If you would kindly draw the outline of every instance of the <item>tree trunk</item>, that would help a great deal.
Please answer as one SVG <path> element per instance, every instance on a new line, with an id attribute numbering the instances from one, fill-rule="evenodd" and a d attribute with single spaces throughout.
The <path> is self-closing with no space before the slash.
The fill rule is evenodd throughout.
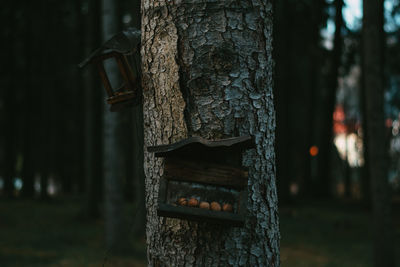
<path id="1" fill-rule="evenodd" d="M 247 216 L 244 228 L 237 228 L 158 217 L 156 213 L 159 180 L 163 172 L 163 161 L 146 152 L 144 161 L 146 180 L 147 233 L 148 259 L 151 266 L 279 266 L 279 232 L 275 178 L 275 163 L 274 144 L 275 116 L 272 91 L 272 1 L 231 1 L 215 2 L 193 1 L 167 1 L 143 0 L 142 5 L 142 52 L 145 140 L 146 146 L 172 143 L 189 136 L 199 136 L 209 139 L 213 139 L 250 134 L 255 137 L 256 148 L 244 154 L 243 164 L 249 167 Z"/>
<path id="2" fill-rule="evenodd" d="M 6 22 L 9 30 L 7 35 L 8 43 L 6 46 L 7 50 L 6 60 L 8 67 L 5 71 L 4 69 L 5 74 L 2 78 L 7 81 L 4 89 L 4 107 L 5 123 L 3 126 L 5 140 L 4 145 L 4 192 L 7 197 L 14 197 L 14 179 L 16 175 L 16 155 L 17 157 L 16 148 L 16 114 L 15 110 L 16 104 L 16 89 L 15 85 L 16 71 L 15 55 L 16 37 L 15 38 L 16 8 L 14 2 L 10 7 Z"/>
<path id="3" fill-rule="evenodd" d="M 38 150 L 39 164 L 38 169 L 40 173 L 40 198 L 46 201 L 49 197 L 48 193 L 49 165 L 49 160 L 50 156 L 49 151 L 50 147 L 49 140 L 50 135 L 49 132 L 50 128 L 49 111 L 50 100 L 49 95 L 50 88 L 48 78 L 47 80 L 48 71 L 47 67 L 49 62 L 49 42 L 44 42 L 44 44 L 39 47 L 38 52 L 39 58 L 36 62 L 38 70 L 38 75 L 36 78 L 37 86 L 36 91 L 39 92 L 38 106 L 39 116 L 39 127 L 37 127 L 39 135 L 37 140 L 40 150 Z M 39 41 L 46 40 L 45 33 L 48 34 L 49 28 L 46 22 L 46 9 L 49 3 L 43 1 L 38 5 L 39 27 L 43 30 L 39 36 Z"/>
<path id="4" fill-rule="evenodd" d="M 348 155 L 349 153 L 348 140 L 348 136 L 346 133 L 346 141 L 345 146 L 346 156 L 344 162 L 343 160 L 343 165 L 344 183 L 344 196 L 347 198 L 351 198 L 352 196 L 352 192 L 351 173 L 351 168 L 348 159 L 349 159 Z"/>
<path id="5" fill-rule="evenodd" d="M 33 14 L 35 14 L 34 5 L 32 2 L 28 2 L 26 7 L 25 14 L 26 24 L 24 53 L 25 55 L 26 63 L 25 68 L 26 78 L 24 82 L 24 95 L 23 102 L 24 106 L 23 111 L 23 164 L 21 173 L 23 181 L 22 196 L 28 198 L 33 198 L 35 193 L 34 186 L 34 172 L 35 170 L 33 161 L 34 155 L 34 131 L 35 127 L 34 116 L 34 109 L 33 105 L 35 97 L 33 84 L 34 74 L 33 55 L 35 54 L 32 47 L 34 45 L 28 45 L 34 37 L 34 30 L 35 28 L 33 24 L 34 20 Z"/>
<path id="6" fill-rule="evenodd" d="M 125 225 L 123 212 L 124 204 L 122 183 L 125 172 L 123 169 L 123 151 L 118 142 L 118 130 L 119 114 L 110 112 L 108 106 L 105 106 L 104 117 L 104 193 L 106 229 L 106 241 L 107 247 L 112 248 L 114 252 L 122 251 L 127 248 L 127 242 Z M 118 26 L 117 7 L 115 2 L 111 0 L 103 0 L 102 13 L 102 27 L 103 33 L 102 37 L 104 42 L 109 39 L 118 32 Z M 105 67 L 108 72 L 108 76 L 112 84 L 119 81 L 118 70 L 115 65 L 110 65 L 109 62 L 105 62 Z"/>
<path id="7" fill-rule="evenodd" d="M 308 78 L 307 98 L 304 104 L 308 107 L 302 107 L 307 110 L 307 119 L 303 119 L 306 130 L 304 130 L 306 134 L 305 143 L 306 145 L 302 151 L 302 154 L 305 158 L 304 163 L 305 165 L 303 189 L 303 195 L 311 197 L 315 194 L 314 187 L 316 180 L 317 180 L 315 168 L 317 164 L 317 155 L 312 156 L 309 149 L 317 144 L 316 130 L 317 122 L 317 99 L 318 87 L 320 83 L 318 76 L 322 75 L 320 68 L 321 68 L 320 57 L 321 50 L 320 45 L 320 28 L 315 26 L 309 30 L 312 34 L 307 48 L 307 52 L 309 64 L 309 70 L 306 77 Z M 312 0 L 312 8 L 310 9 L 316 18 L 312 19 L 313 24 L 317 25 L 321 23 L 318 18 L 323 11 L 325 7 L 325 2 L 318 0 Z M 294 110 L 292 114 L 296 114 L 297 110 Z"/>
<path id="8" fill-rule="evenodd" d="M 4 190 L 5 196 L 10 198 L 14 197 L 14 179 L 16 176 L 16 141 L 15 134 L 16 126 L 15 119 L 16 121 L 15 112 L 15 90 L 11 84 L 13 83 L 12 78 L 14 77 L 12 73 L 10 76 L 10 82 L 9 86 L 5 89 L 6 91 L 4 99 L 5 99 L 5 142 L 4 165 L 5 169 L 4 174 Z"/>
<path id="9" fill-rule="evenodd" d="M 291 14 L 290 3 L 286 0 L 281 1 L 274 0 L 274 48 L 274 58 L 276 62 L 274 83 L 275 106 L 277 111 L 276 140 L 276 170 L 278 194 L 280 205 L 290 202 L 290 191 L 289 191 L 292 175 L 289 161 L 290 155 L 290 150 L 288 142 L 290 130 L 289 121 L 290 121 L 289 110 L 289 92 L 292 85 L 290 77 L 293 69 L 291 64 L 289 51 L 292 51 L 292 39 L 288 32 L 292 26 L 293 18 Z"/>
<path id="10" fill-rule="evenodd" d="M 363 149 L 362 151 L 364 160 L 364 164 L 360 170 L 361 183 L 362 199 L 363 204 L 367 209 L 371 209 L 372 204 L 371 201 L 371 181 L 369 171 L 368 140 L 367 132 L 367 128 L 368 122 L 366 116 L 366 100 L 365 79 L 364 77 L 365 75 L 364 71 L 362 71 L 360 76 L 360 84 L 361 86 L 359 95 L 360 101 L 360 106 L 362 118 L 362 133 Z M 361 65 L 364 69 L 364 59 L 361 55 Z M 364 54 L 362 45 L 361 47 L 361 54 Z M 363 39 L 363 36 L 360 37 Z"/>
<path id="11" fill-rule="evenodd" d="M 383 29 L 384 15 L 383 1 L 377 0 L 363 0 L 363 41 L 362 46 L 365 96 L 366 118 L 368 122 L 367 127 L 369 170 L 371 181 L 372 204 L 374 221 L 374 266 L 379 266 L 388 267 L 395 266 L 394 259 L 393 234 L 392 229 L 390 211 L 391 213 L 391 196 L 388 185 L 387 169 L 388 157 L 386 142 L 386 137 L 384 123 L 384 60 L 384 46 L 385 38 Z"/>
<path id="12" fill-rule="evenodd" d="M 143 238 L 145 234 L 146 216 L 145 198 L 144 167 L 144 141 L 143 108 L 142 101 L 138 101 L 139 104 L 134 106 L 132 109 L 132 136 L 133 150 L 132 152 L 133 160 L 130 164 L 132 165 L 133 179 L 132 181 L 134 190 L 133 194 L 135 206 L 133 229 L 134 236 L 138 238 Z M 129 24 L 129 26 L 140 29 L 141 25 L 140 8 L 141 0 L 135 0 L 133 1 L 129 1 L 128 8 L 131 12 L 132 18 Z M 138 80 L 138 84 L 141 84 L 141 71 L 140 66 L 141 58 L 139 53 L 135 53 L 129 58 L 133 71 L 137 73 Z M 142 95 L 142 91 L 138 92 L 139 97 Z"/>
<path id="13" fill-rule="evenodd" d="M 145 195 L 145 185 L 144 162 L 144 133 L 143 110 L 143 105 L 141 101 L 140 102 L 141 104 L 133 107 L 133 117 L 132 115 L 133 123 L 133 145 L 134 149 L 133 154 L 133 173 L 135 192 L 135 201 L 137 210 L 135 216 L 134 232 L 135 236 L 143 237 L 145 232 L 146 218 Z M 132 60 L 135 67 L 139 78 L 141 77 L 140 62 L 140 55 L 134 55 Z M 137 15 L 140 15 L 139 9 L 137 9 Z M 141 25 L 133 24 L 136 27 Z"/>
<path id="14" fill-rule="evenodd" d="M 135 217 L 134 232 L 135 236 L 143 238 L 145 231 L 146 218 L 145 197 L 145 185 L 144 180 L 145 178 L 143 166 L 144 163 L 143 154 L 144 153 L 143 148 L 144 143 L 143 136 L 143 105 L 133 107 L 133 146 L 134 150 L 133 157 L 133 173 L 135 192 L 135 203 L 136 209 Z"/>
<path id="15" fill-rule="evenodd" d="M 342 47 L 343 37 L 342 39 L 343 16 L 342 14 L 343 0 L 334 0 L 335 8 L 336 12 L 335 17 L 335 22 L 334 47 L 333 47 L 330 73 L 329 77 L 329 81 L 327 85 L 328 93 L 326 98 L 326 102 L 324 115 L 325 121 L 324 119 L 321 132 L 323 139 L 320 149 L 320 159 L 318 169 L 319 175 L 315 192 L 316 196 L 321 197 L 332 197 L 332 188 L 331 167 L 333 140 L 333 114 L 336 101 L 336 93 L 338 85 L 339 70 L 341 63 Z"/>
<path id="16" fill-rule="evenodd" d="M 99 95 L 101 88 L 93 68 L 87 68 L 83 70 L 84 74 L 85 110 L 84 115 L 85 113 L 85 156 L 86 200 L 86 211 L 89 218 L 98 218 L 100 214 L 99 205 L 100 192 L 99 187 L 102 181 L 101 174 L 96 173 L 96 169 L 102 168 L 102 160 L 96 160 L 98 145 L 96 136 L 98 136 L 97 130 L 99 130 L 96 124 L 96 114 L 97 112 L 95 102 L 103 101 Z M 85 49 L 85 53 L 87 56 L 100 41 L 99 20 L 100 6 L 96 0 L 88 0 L 88 11 L 85 26 L 84 36 L 82 36 L 86 42 Z"/>

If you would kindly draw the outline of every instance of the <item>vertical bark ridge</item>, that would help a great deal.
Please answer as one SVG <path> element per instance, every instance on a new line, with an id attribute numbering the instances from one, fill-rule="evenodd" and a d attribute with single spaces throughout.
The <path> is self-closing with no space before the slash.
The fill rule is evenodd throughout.
<path id="1" fill-rule="evenodd" d="M 173 219 L 157 218 L 156 211 L 159 179 L 163 173 L 163 162 L 147 152 L 145 155 L 147 214 L 147 238 L 149 265 L 161 264 L 167 266 L 279 266 L 279 238 L 275 176 L 274 132 L 275 126 L 275 115 L 272 92 L 272 9 L 271 2 L 266 0 L 242 1 L 159 1 L 145 0 L 142 4 L 142 43 L 144 102 L 145 146 L 175 142 L 189 135 L 195 135 L 211 139 L 250 134 L 255 137 L 256 149 L 245 153 L 243 164 L 249 167 L 248 198 L 248 211 L 249 215 L 244 228 L 233 228 Z"/>

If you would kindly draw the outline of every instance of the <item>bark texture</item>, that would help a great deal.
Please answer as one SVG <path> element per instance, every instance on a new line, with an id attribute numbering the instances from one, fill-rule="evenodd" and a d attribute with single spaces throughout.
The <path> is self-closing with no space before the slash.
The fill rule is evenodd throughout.
<path id="1" fill-rule="evenodd" d="M 364 79 L 366 118 L 368 122 L 366 126 L 367 134 L 369 172 L 371 183 L 372 204 L 374 220 L 374 266 L 390 267 L 395 266 L 394 259 L 393 234 L 390 215 L 391 211 L 390 191 L 388 185 L 387 167 L 388 159 L 384 121 L 384 48 L 385 38 L 383 28 L 384 17 L 383 1 L 377 0 L 363 0 L 363 40 L 362 44 L 363 60 L 363 79 Z"/>
<path id="2" fill-rule="evenodd" d="M 248 196 L 248 215 L 244 228 L 233 228 L 159 217 L 156 213 L 159 180 L 163 173 L 163 161 L 145 152 L 147 227 L 147 239 L 149 266 L 279 266 L 279 236 L 275 174 L 274 134 L 275 124 L 272 89 L 272 6 L 269 0 L 223 1 L 210 1 L 188 0 L 165 1 L 143 0 L 142 5 L 142 52 L 145 140 L 145 146 L 168 144 L 190 136 L 200 136 L 213 139 L 250 134 L 255 137 L 256 148 L 245 153 L 242 165 L 249 167 Z"/>

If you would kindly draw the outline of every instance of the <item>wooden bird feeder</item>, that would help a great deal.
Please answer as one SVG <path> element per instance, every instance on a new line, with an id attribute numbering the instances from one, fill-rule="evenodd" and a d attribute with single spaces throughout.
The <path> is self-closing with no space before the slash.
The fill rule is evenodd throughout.
<path id="1" fill-rule="evenodd" d="M 137 96 L 139 87 L 137 74 L 132 69 L 128 61 L 128 56 L 133 54 L 138 50 L 138 46 L 140 42 L 140 31 L 131 29 L 133 30 L 124 31 L 115 35 L 92 53 L 89 57 L 79 64 L 79 67 L 83 67 L 90 63 L 94 63 L 97 67 L 104 87 L 107 95 L 107 103 L 111 105 L 110 110 L 112 111 L 116 111 L 124 107 L 133 105 Z M 122 78 L 122 84 L 117 88 L 113 88 L 104 66 L 104 62 L 109 59 L 114 59 L 117 65 Z"/>
<path id="2" fill-rule="evenodd" d="M 159 191 L 157 212 L 159 216 L 177 218 L 195 221 L 203 221 L 234 226 L 243 226 L 246 213 L 248 171 L 242 166 L 242 151 L 255 147 L 251 136 L 245 136 L 214 141 L 210 141 L 199 137 L 192 137 L 170 145 L 165 145 L 148 147 L 148 152 L 154 152 L 155 156 L 165 158 L 164 174 L 161 178 Z M 207 208 L 207 202 L 211 206 Z M 212 203 L 217 203 L 214 207 Z"/>

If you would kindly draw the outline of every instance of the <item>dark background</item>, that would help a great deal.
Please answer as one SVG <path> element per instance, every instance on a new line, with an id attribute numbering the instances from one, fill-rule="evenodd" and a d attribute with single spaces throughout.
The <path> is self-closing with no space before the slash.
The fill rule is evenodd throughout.
<path id="1" fill-rule="evenodd" d="M 48 0 L 34 1 L 21 0 L 5 2 L 0 10 L 1 29 L 0 114 L 0 236 L 0 266 L 98 266 L 105 262 L 110 266 L 145 266 L 144 213 L 140 212 L 143 195 L 138 169 L 142 161 L 135 153 L 143 145 L 142 122 L 133 109 L 125 109 L 118 114 L 117 145 L 123 154 L 124 161 L 122 165 L 125 227 L 126 239 L 108 243 L 104 229 L 103 146 L 103 114 L 107 112 L 102 85 L 94 66 L 79 69 L 77 65 L 102 43 L 101 32 L 102 18 L 100 1 L 88 0 L 74 0 L 62 1 Z M 351 24 L 343 18 L 344 3 L 340 0 L 274 0 L 275 105 L 277 113 L 276 146 L 277 177 L 281 226 L 281 258 L 283 266 L 372 266 L 373 251 L 371 194 L 374 190 L 371 186 L 366 152 L 365 126 L 368 122 L 365 112 L 365 87 L 363 83 L 362 26 L 361 18 L 356 18 Z M 400 263 L 400 67 L 400 2 L 396 0 L 385 0 L 384 33 L 381 40 L 384 45 L 384 113 L 385 140 L 377 140 L 387 151 L 385 162 L 389 187 L 385 194 L 389 196 L 392 216 L 394 247 L 397 263 Z M 117 18 L 120 30 L 130 27 L 140 28 L 140 3 L 135 0 L 116 1 L 118 13 Z"/>

